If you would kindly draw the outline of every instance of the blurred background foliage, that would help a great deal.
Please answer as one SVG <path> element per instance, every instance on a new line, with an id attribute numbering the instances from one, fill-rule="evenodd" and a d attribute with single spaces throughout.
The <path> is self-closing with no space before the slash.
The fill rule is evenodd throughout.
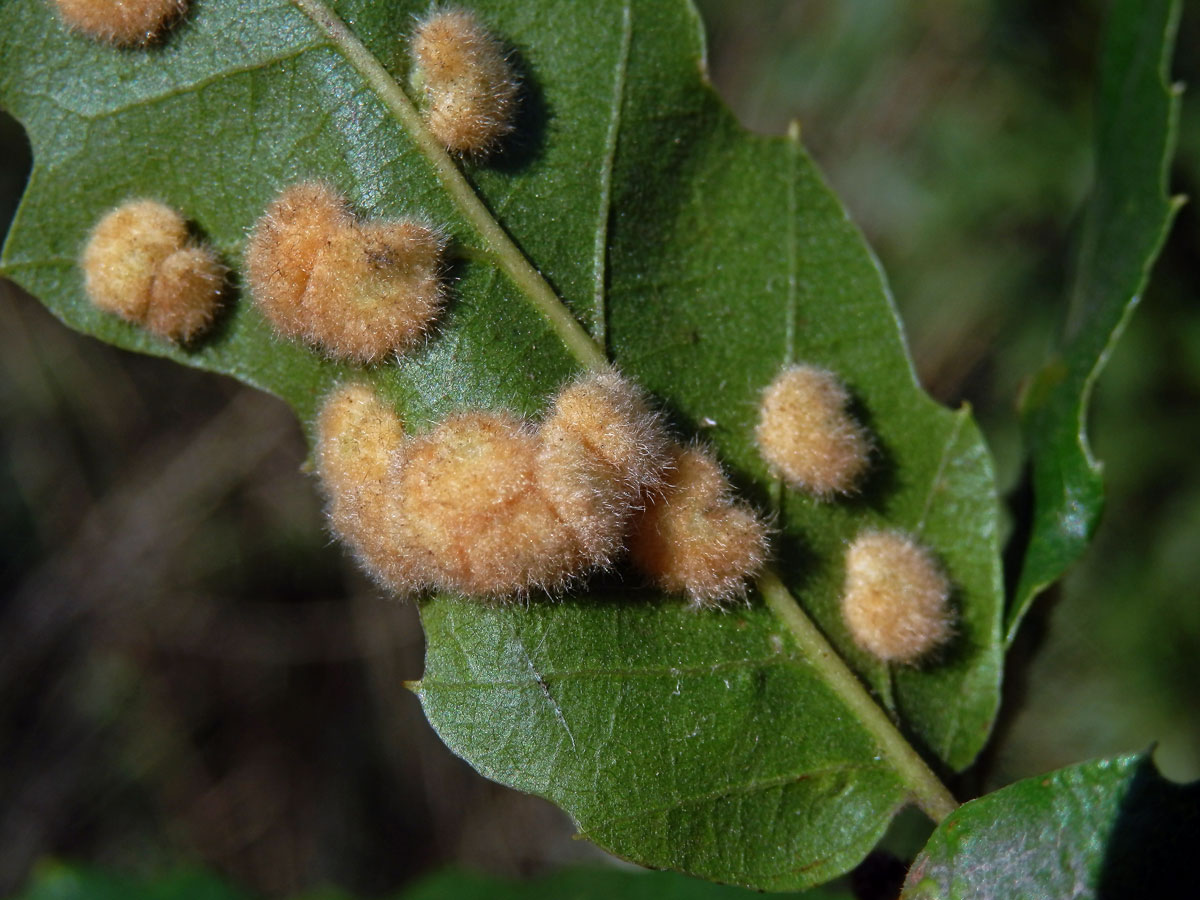
<path id="1" fill-rule="evenodd" d="M 0 283 L 0 895 L 22 884 L 34 862 L 51 853 L 138 874 L 184 862 L 205 864 L 252 891 L 275 896 L 323 884 L 381 894 L 448 863 L 521 877 L 599 856 L 549 804 L 489 784 L 444 750 L 401 682 L 421 673 L 422 639 L 414 609 L 382 598 L 326 534 L 299 427 L 282 403 L 226 380 L 113 349 L 64 329 L 32 299 Z M 1004 492 L 1018 492 L 1022 471 L 1015 405 L 1024 378 L 1043 361 L 1059 325 L 1076 213 L 1088 187 L 1091 90 L 1104 1 L 962 0 L 699 0 L 709 32 L 711 78 L 749 128 L 779 134 L 793 118 L 891 276 L 922 381 L 943 403 L 972 403 L 993 447 Z M 1170 778 L 1200 779 L 1200 293 L 1200 223 L 1194 203 L 1182 211 L 1143 303 L 1099 383 L 1092 418 L 1093 449 L 1106 464 L 1109 505 L 1094 547 L 1061 585 L 1038 603 L 1010 662 L 1006 707 L 993 747 L 958 786 L 963 797 L 1082 759 L 1158 745 L 1157 760 Z M 1185 3 L 1174 75 L 1194 88 L 1186 97 L 1172 190 L 1200 198 L 1200 8 Z M 17 202 L 31 160 L 20 127 L 0 115 L 0 234 Z"/>

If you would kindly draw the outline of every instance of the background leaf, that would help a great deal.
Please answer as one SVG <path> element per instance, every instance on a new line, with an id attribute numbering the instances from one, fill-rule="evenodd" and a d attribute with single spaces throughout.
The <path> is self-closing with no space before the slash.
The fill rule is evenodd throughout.
<path id="1" fill-rule="evenodd" d="M 1017 588 L 1007 614 L 1006 632 L 1009 643 L 1034 597 L 1061 575 L 1089 544 L 1103 505 L 1102 465 L 1092 457 L 1086 433 L 1086 414 L 1092 388 L 1137 303 L 1181 201 L 1167 199 L 1167 175 L 1175 144 L 1179 108 L 1178 89 L 1169 86 L 1169 65 L 1181 7 L 1175 0 L 1122 0 L 1113 6 L 1104 50 L 1096 112 L 1095 185 L 1086 210 L 1061 350 L 1037 375 L 1023 402 L 1023 426 L 1032 459 L 1033 520 Z"/>
<path id="2" fill-rule="evenodd" d="M 1183 786 L 1162 779 L 1147 754 L 1088 762 L 1022 781 L 966 804 L 942 822 L 911 868 L 903 898 L 907 900 L 964 897 L 1022 900 L 1050 897 L 1098 898 L 1187 896 L 1194 886 L 1194 850 L 1200 840 L 1200 783 Z"/>
<path id="3" fill-rule="evenodd" d="M 621 366 L 656 393 L 683 434 L 705 434 L 754 500 L 779 512 L 782 573 L 801 603 L 921 747 L 951 769 L 967 765 L 986 739 L 998 697 L 1000 597 L 991 466 L 969 414 L 940 409 L 916 385 L 876 263 L 796 140 L 755 138 L 740 128 L 703 82 L 699 23 L 691 7 L 681 4 L 528 4 L 498 0 L 477 6 L 512 46 L 529 87 L 519 145 L 494 169 L 469 168 L 468 175 L 509 233 Z M 796 888 L 826 880 L 861 859 L 911 793 L 873 732 L 833 690 L 819 661 L 801 656 L 774 615 L 757 602 L 731 615 L 698 615 L 631 585 L 602 587 L 586 598 L 510 611 L 442 597 L 422 608 L 430 648 L 420 695 L 430 720 L 450 746 L 495 779 L 554 798 L 601 844 L 629 858 L 761 887 Z M 233 264 L 237 263 L 247 229 L 278 187 L 303 177 L 325 177 L 342 187 L 365 215 L 420 212 L 445 223 L 460 245 L 490 248 L 344 45 L 336 46 L 289 4 L 202 3 L 161 48 L 123 52 L 67 35 L 38 0 L 14 0 L 0 9 L 0 101 L 27 126 L 37 166 L 5 249 L 4 268 L 68 323 L 112 342 L 230 374 L 284 396 L 307 422 L 324 390 L 346 371 L 302 348 L 277 342 L 249 303 L 236 302 L 213 337 L 193 352 L 176 351 L 94 311 L 83 299 L 73 259 L 87 230 L 103 210 L 133 193 L 152 193 L 184 210 Z M 510 278 L 479 259 L 459 265 L 453 308 L 427 349 L 369 375 L 417 428 L 463 405 L 500 405 L 533 413 L 578 363 Z M 852 648 L 835 610 L 842 542 L 861 528 L 884 523 L 913 530 L 940 555 L 955 584 L 960 633 L 938 662 L 922 670 L 886 671 Z M 852 502 L 824 506 L 781 492 L 759 462 L 749 432 L 758 393 L 782 363 L 793 360 L 818 361 L 842 373 L 879 445 L 875 477 Z M 371 55 L 403 80 L 403 42 L 415 4 L 347 3 L 336 8 Z"/>
<path id="4" fill-rule="evenodd" d="M 755 894 L 742 889 L 712 884 L 671 873 L 619 871 L 613 869 L 578 867 L 528 882 L 508 882 L 471 873 L 449 872 L 431 877 L 404 892 L 402 900 L 548 900 L 608 900 L 618 897 L 628 900 L 747 900 Z M 784 894 L 779 897 L 809 900 L 847 900 L 853 895 L 842 891 L 826 888 L 798 894 Z"/>
<path id="5" fill-rule="evenodd" d="M 247 895 L 210 874 L 188 871 L 180 871 L 149 881 L 139 881 L 119 876 L 94 867 L 52 862 L 39 864 L 29 884 L 14 900 L 245 900 Z"/>
<path id="6" fill-rule="evenodd" d="M 468 872 L 448 871 L 425 878 L 395 897 L 399 900 L 611 900 L 617 896 L 626 900 L 745 900 L 758 894 L 742 889 L 718 885 L 666 872 L 620 871 L 610 867 L 572 867 L 538 879 L 518 882 Z M 129 879 L 95 867 L 53 862 L 40 864 L 27 887 L 13 900 L 244 900 L 247 895 L 212 875 L 196 872 L 179 872 L 151 879 Z M 820 889 L 802 894 L 779 895 L 783 900 L 802 897 L 807 900 L 849 900 L 850 894 L 831 889 Z M 334 889 L 303 893 L 301 900 L 349 900 L 353 895 Z"/>

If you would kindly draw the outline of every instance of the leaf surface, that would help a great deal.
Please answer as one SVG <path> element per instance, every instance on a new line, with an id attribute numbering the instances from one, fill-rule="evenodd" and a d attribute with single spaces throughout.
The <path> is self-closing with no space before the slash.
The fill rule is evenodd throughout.
<path id="1" fill-rule="evenodd" d="M 394 896 L 399 900 L 611 900 L 617 896 L 626 900 L 747 900 L 760 894 L 733 887 L 717 885 L 667 872 L 643 872 L 579 866 L 529 881 L 512 881 L 469 872 L 448 871 L 429 876 Z M 176 872 L 148 879 L 131 879 L 91 866 L 46 861 L 36 868 L 26 888 L 13 900 L 245 900 L 246 894 L 210 875 L 198 872 Z M 802 894 L 780 895 L 781 900 L 801 897 L 805 900 L 851 900 L 848 893 L 830 889 L 819 889 Z M 296 900 L 350 900 L 354 895 L 335 889 L 321 889 L 299 895 Z"/>
<path id="2" fill-rule="evenodd" d="M 1181 6 L 1174 0 L 1122 0 L 1114 4 L 1107 30 L 1096 107 L 1096 171 L 1093 191 L 1087 204 L 1061 348 L 1035 378 L 1022 403 L 1022 425 L 1032 460 L 1033 520 L 1019 580 L 1006 617 L 1006 638 L 1010 642 L 1035 596 L 1060 577 L 1089 544 L 1103 508 L 1102 466 L 1092 455 L 1087 438 L 1086 415 L 1093 386 L 1137 304 L 1181 201 L 1167 197 L 1167 178 L 1176 140 L 1180 89 L 1169 85 L 1169 67 Z"/>
<path id="3" fill-rule="evenodd" d="M 512 882 L 466 872 L 447 872 L 432 876 L 405 891 L 401 900 L 610 900 L 617 897 L 627 900 L 744 900 L 761 895 L 738 888 L 713 884 L 665 872 L 618 871 L 610 868 L 574 867 L 532 881 Z M 831 889 L 818 889 L 802 894 L 776 895 L 785 900 L 850 900 L 850 893 Z"/>
<path id="4" fill-rule="evenodd" d="M 150 881 L 135 881 L 94 867 L 48 861 L 38 865 L 25 889 L 14 900 L 247 900 L 247 895 L 213 876 L 202 872 L 180 871 L 163 875 Z"/>
<path id="5" fill-rule="evenodd" d="M 420 214 L 445 225 L 459 251 L 453 304 L 426 348 L 366 373 L 417 431 L 462 406 L 496 406 L 537 414 L 558 385 L 598 351 L 552 316 L 560 298 L 614 362 L 656 394 L 680 434 L 709 440 L 749 499 L 777 516 L 780 576 L 819 629 L 803 653 L 779 608 L 758 598 L 728 614 L 692 612 L 622 573 L 562 602 L 499 609 L 448 596 L 421 606 L 429 647 L 418 692 L 430 721 L 450 747 L 491 778 L 557 801 L 601 845 L 632 860 L 761 888 L 799 890 L 854 866 L 875 843 L 897 809 L 920 793 L 902 759 L 918 760 L 886 716 L 934 762 L 954 770 L 968 765 L 987 738 L 999 695 L 1001 604 L 992 467 L 970 412 L 941 409 L 918 388 L 879 266 L 797 139 L 754 137 L 737 124 L 706 83 L 700 22 L 685 2 L 479 2 L 472 5 L 511 46 L 526 86 L 517 138 L 493 167 L 464 163 L 466 180 L 404 120 L 405 35 L 425 3 L 201 2 L 160 47 L 124 52 L 64 32 L 41 0 L 8 0 L 0 9 L 0 101 L 29 129 L 36 169 L 5 248 L 3 268 L 73 327 L 119 345 L 232 375 L 282 396 L 309 423 L 324 391 L 351 370 L 275 337 L 245 296 L 233 303 L 214 335 L 191 351 L 172 348 L 88 306 L 74 260 L 89 228 L 103 211 L 130 195 L 151 194 L 185 211 L 236 271 L 251 224 L 281 186 L 315 176 L 337 184 L 365 216 Z M 929 666 L 891 671 L 854 648 L 837 611 L 844 543 L 862 528 L 884 526 L 911 530 L 935 551 L 954 583 L 958 636 Z M 859 497 L 827 504 L 783 490 L 765 469 L 752 440 L 757 396 L 781 366 L 795 360 L 826 365 L 841 374 L 877 444 L 873 475 Z M 880 714 L 838 654 L 879 699 Z"/>
<path id="6" fill-rule="evenodd" d="M 903 900 L 937 900 L 962 897 L 1031 900 L 1050 897 L 1099 898 L 1187 896 L 1194 892 L 1194 853 L 1200 839 L 1200 783 L 1183 786 L 1164 780 L 1147 755 L 1133 755 L 1084 763 L 1022 781 L 968 803 L 942 822 L 910 869 Z"/>

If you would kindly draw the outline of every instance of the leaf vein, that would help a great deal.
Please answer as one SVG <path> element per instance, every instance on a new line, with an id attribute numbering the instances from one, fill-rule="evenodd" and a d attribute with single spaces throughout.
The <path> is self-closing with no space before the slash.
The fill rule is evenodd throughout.
<path id="1" fill-rule="evenodd" d="M 920 517 L 914 529 L 916 536 L 920 536 L 925 526 L 928 515 L 932 508 L 935 496 L 940 490 L 944 476 L 968 413 L 968 408 L 964 405 L 959 411 L 954 414 L 954 425 L 943 446 L 943 450 L 933 477 L 930 481 Z"/>
<path id="2" fill-rule="evenodd" d="M 640 809 L 636 812 L 600 820 L 596 825 L 597 829 L 610 827 L 615 824 L 664 813 L 683 808 L 691 804 L 709 802 L 729 797 L 737 797 L 809 781 L 832 777 L 859 770 L 888 769 L 885 765 L 870 763 L 845 763 L 817 770 L 810 770 L 799 774 L 791 773 L 775 777 L 727 785 L 709 792 L 681 797 L 661 806 Z"/>
<path id="3" fill-rule="evenodd" d="M 289 52 L 274 55 L 240 65 L 216 70 L 209 76 L 177 85 L 162 91 L 146 94 L 127 103 L 110 106 L 89 113 L 72 108 L 71 112 L 87 121 L 92 121 L 118 115 L 178 97 L 196 93 L 211 85 L 220 83 L 234 76 L 254 73 L 300 57 L 312 51 L 324 49 L 336 50 L 328 41 L 318 41 L 295 48 Z"/>
<path id="4" fill-rule="evenodd" d="M 613 93 L 612 108 L 600 172 L 599 193 L 599 206 L 593 257 L 594 299 L 593 324 L 593 337 L 602 350 L 607 350 L 607 302 L 606 298 L 608 233 L 611 214 L 611 184 L 621 125 L 628 60 L 632 34 L 632 15 L 629 1 L 622 5 L 622 24 L 621 41 L 613 77 Z"/>
<path id="5" fill-rule="evenodd" d="M 538 685 L 552 709 L 556 719 L 562 726 L 571 743 L 572 751 L 576 749 L 575 739 L 560 705 L 554 697 L 545 678 L 538 671 L 523 641 L 518 638 L 517 645 L 523 655 L 529 671 L 534 680 Z"/>

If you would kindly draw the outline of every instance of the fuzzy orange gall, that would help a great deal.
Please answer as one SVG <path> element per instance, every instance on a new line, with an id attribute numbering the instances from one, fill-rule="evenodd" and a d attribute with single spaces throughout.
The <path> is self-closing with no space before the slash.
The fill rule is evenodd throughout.
<path id="1" fill-rule="evenodd" d="M 147 44 L 158 38 L 169 25 L 184 14 L 188 0 L 53 0 L 62 20 L 68 27 L 92 38 L 126 46 Z"/>
<path id="2" fill-rule="evenodd" d="M 403 531 L 399 526 L 400 509 L 392 487 L 392 467 L 402 464 L 406 437 L 401 419 L 364 384 L 347 384 L 333 391 L 324 401 L 317 423 L 316 461 L 323 488 L 328 498 L 328 513 L 333 530 L 348 543 L 359 560 L 378 582 L 401 594 L 416 592 L 424 583 L 402 543 Z"/>
<path id="3" fill-rule="evenodd" d="M 425 95 L 424 111 L 431 133 L 452 152 L 481 157 L 493 150 L 501 139 L 512 131 L 518 84 L 503 48 L 471 12 L 461 9 L 442 9 L 433 11 L 419 23 L 411 41 L 417 76 Z"/>
<path id="4" fill-rule="evenodd" d="M 669 442 L 658 415 L 651 410 L 641 389 L 614 371 L 585 374 L 559 392 L 540 430 L 538 483 L 567 526 L 573 530 L 583 552 L 593 565 L 606 566 L 622 550 L 631 517 L 640 506 L 643 493 L 656 489 L 661 481 Z"/>
<path id="5" fill-rule="evenodd" d="M 929 551 L 907 534 L 896 531 L 867 531 L 857 535 L 845 553 L 845 581 L 842 602 L 842 615 L 850 634 L 859 646 L 883 661 L 913 664 L 950 638 L 953 632 L 951 611 L 949 606 L 950 584 Z"/>
<path id="6" fill-rule="evenodd" d="M 400 500 L 407 542 L 432 586 L 472 595 L 496 598 L 524 594 L 534 587 L 554 590 L 579 573 L 586 565 L 570 528 L 566 527 L 551 503 L 539 489 L 537 475 L 538 440 L 535 433 L 522 420 L 497 412 L 472 412 L 455 415 L 429 433 L 412 440 L 395 486 Z"/>
<path id="7" fill-rule="evenodd" d="M 227 271 L 209 248 L 189 243 L 187 224 L 179 213 L 158 201 L 140 199 L 128 201 L 105 215 L 91 232 L 80 259 L 86 293 L 94 306 L 140 325 L 160 337 L 183 343 L 195 338 L 209 326 L 219 306 Z"/>
<path id="8" fill-rule="evenodd" d="M 622 549 L 643 491 L 659 486 L 668 441 L 641 391 L 613 371 L 583 375 L 558 393 L 541 428 L 501 411 L 459 412 L 425 434 L 406 438 L 400 420 L 364 384 L 339 387 L 325 402 L 318 421 L 317 457 L 332 524 L 378 581 L 405 596 L 431 587 L 494 600 L 526 595 L 535 588 L 554 592 L 593 569 L 609 566 Z"/>
<path id="9" fill-rule="evenodd" d="M 301 338 L 306 333 L 303 300 L 307 286 L 318 259 L 334 233 L 344 229 L 352 229 L 354 222 L 344 198 L 329 186 L 319 182 L 305 182 L 288 187 L 270 204 L 254 226 L 246 250 L 247 278 L 255 303 L 277 330 L 286 337 Z"/>
<path id="10" fill-rule="evenodd" d="M 365 384 L 349 383 L 332 391 L 322 405 L 317 424 L 317 468 L 325 484 L 338 498 L 348 498 L 364 491 L 372 492 L 387 481 L 393 455 L 402 449 L 405 438 L 403 424 L 397 415 Z"/>
<path id="11" fill-rule="evenodd" d="M 830 371 L 812 365 L 797 365 L 785 368 L 763 393 L 756 436 L 760 452 L 773 471 L 795 490 L 809 492 L 823 499 L 853 491 L 868 467 L 871 443 L 867 433 L 848 413 L 849 394 L 838 378 Z"/>
<path id="12" fill-rule="evenodd" d="M 651 497 L 631 539 L 630 549 L 634 564 L 666 591 L 686 594 L 695 608 L 714 607 L 746 595 L 747 583 L 764 565 L 768 548 L 766 527 L 751 507 L 734 499 L 731 485 L 712 455 L 696 447 L 677 447 L 661 493 Z"/>
<path id="13" fill-rule="evenodd" d="M 255 303 L 281 336 L 307 341 L 334 358 L 366 363 L 409 350 L 422 340 L 445 301 L 439 269 L 446 239 L 438 230 L 412 220 L 356 223 L 343 197 L 326 184 L 302 182 L 283 191 L 255 224 L 246 252 L 247 278 Z"/>

